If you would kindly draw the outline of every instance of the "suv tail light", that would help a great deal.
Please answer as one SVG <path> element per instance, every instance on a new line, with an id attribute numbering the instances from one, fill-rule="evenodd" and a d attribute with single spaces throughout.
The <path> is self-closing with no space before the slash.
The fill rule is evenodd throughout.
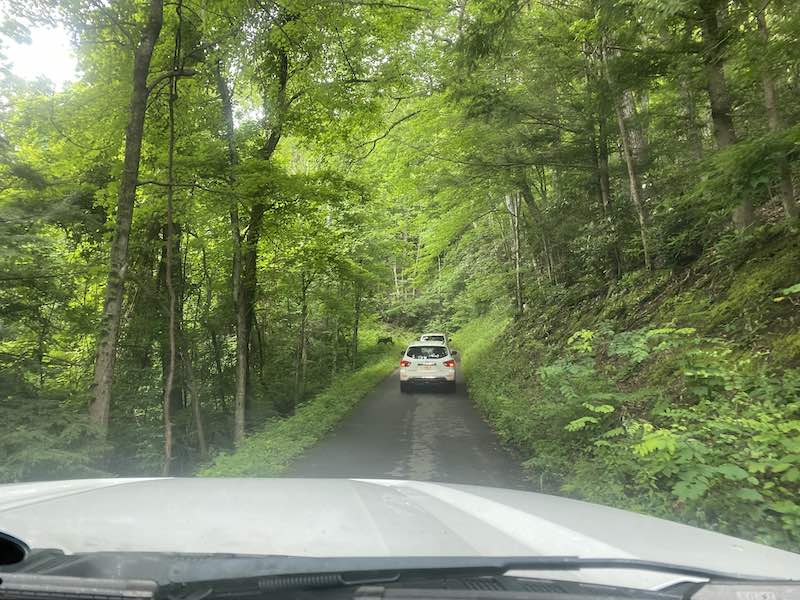
<path id="1" fill-rule="evenodd" d="M 445 367 L 455 367 L 455 361 L 452 359 L 451 359 L 444 361 L 444 363 L 443 363 Z"/>
<path id="2" fill-rule="evenodd" d="M 404 359 L 400 361 L 400 367 L 407 367 L 411 366 L 411 362 L 407 360 Z"/>

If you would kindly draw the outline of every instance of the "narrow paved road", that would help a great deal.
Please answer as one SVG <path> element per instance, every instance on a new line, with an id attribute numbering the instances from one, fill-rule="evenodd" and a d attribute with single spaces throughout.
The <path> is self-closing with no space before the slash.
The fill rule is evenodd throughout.
<path id="1" fill-rule="evenodd" d="M 401 394 L 399 390 L 399 376 L 397 370 L 365 398 L 363 402 L 328 435 L 294 464 L 288 476 L 348 478 L 387 478 L 474 484 L 517 488 L 524 487 L 520 467 L 500 445 L 498 440 L 470 402 L 463 381 L 459 381 L 457 393 L 447 394 L 440 390 L 419 390 L 409 394 Z"/>

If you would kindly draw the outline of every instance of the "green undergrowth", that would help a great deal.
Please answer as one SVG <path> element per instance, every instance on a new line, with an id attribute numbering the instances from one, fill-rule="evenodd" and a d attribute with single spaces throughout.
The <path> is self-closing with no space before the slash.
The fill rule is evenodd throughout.
<path id="1" fill-rule="evenodd" d="M 532 302 L 522 318 L 510 319 L 494 312 L 475 320 L 457 333 L 471 396 L 505 443 L 519 450 L 534 489 L 563 494 L 706 527 L 797 551 L 800 547 L 800 285 L 800 258 L 796 235 L 773 237 L 768 229 L 751 233 L 749 239 L 723 242 L 685 273 L 631 273 L 605 294 L 582 294 L 578 302 L 570 289 L 546 305 Z"/>
<path id="2" fill-rule="evenodd" d="M 282 419 L 272 419 L 259 431 L 248 436 L 235 452 L 217 454 L 211 465 L 198 472 L 199 476 L 260 477 L 277 476 L 287 470 L 291 463 L 322 438 L 397 366 L 399 352 L 408 335 L 405 331 L 374 328 L 363 334 L 362 366 L 356 370 L 342 373 L 335 377 L 328 387 L 298 408 L 292 416 Z M 377 338 L 389 335 L 393 338 L 393 344 L 377 345 Z"/>

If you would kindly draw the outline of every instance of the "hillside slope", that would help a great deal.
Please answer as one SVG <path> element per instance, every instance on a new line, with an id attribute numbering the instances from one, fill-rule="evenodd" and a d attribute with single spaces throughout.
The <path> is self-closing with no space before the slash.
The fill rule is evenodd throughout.
<path id="1" fill-rule="evenodd" d="M 513 320 L 497 310 L 470 322 L 454 336 L 462 352 L 471 395 L 505 442 L 517 449 L 529 473 L 532 487 L 700 525 L 795 550 L 800 549 L 800 321 L 800 241 L 797 233 L 782 226 L 764 226 L 743 238 L 720 244 L 684 272 L 632 272 L 609 290 L 587 290 L 578 285 L 559 290 L 549 289 L 529 301 L 525 314 Z"/>

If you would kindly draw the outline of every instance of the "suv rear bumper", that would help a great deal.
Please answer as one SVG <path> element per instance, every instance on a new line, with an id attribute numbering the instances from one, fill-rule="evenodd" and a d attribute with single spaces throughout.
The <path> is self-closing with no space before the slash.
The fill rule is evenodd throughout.
<path id="1" fill-rule="evenodd" d="M 422 378 L 409 378 L 401 381 L 411 384 L 418 385 L 423 385 L 428 384 L 433 385 L 451 382 L 455 382 L 455 378 L 441 377 L 426 377 Z"/>
<path id="2" fill-rule="evenodd" d="M 456 370 L 452 368 L 449 372 L 442 370 L 432 373 L 428 376 L 423 376 L 416 373 L 400 372 L 400 381 L 403 382 L 417 384 L 432 384 L 454 382 L 456 381 Z"/>

